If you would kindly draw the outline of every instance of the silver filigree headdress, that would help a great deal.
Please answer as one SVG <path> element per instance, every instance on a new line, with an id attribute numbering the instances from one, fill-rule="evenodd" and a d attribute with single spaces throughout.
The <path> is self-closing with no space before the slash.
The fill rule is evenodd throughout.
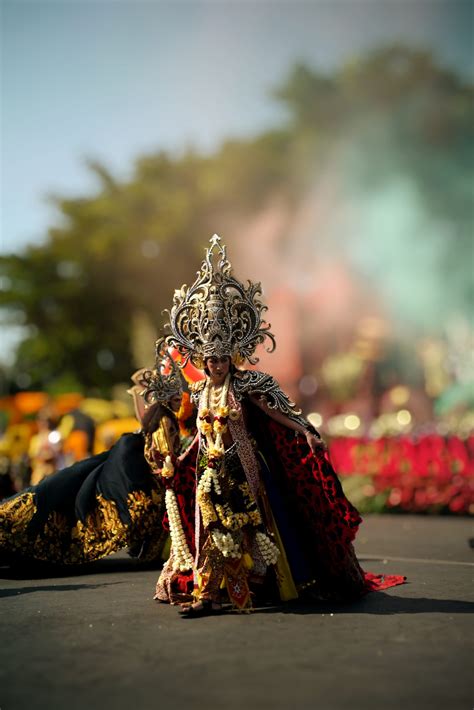
<path id="1" fill-rule="evenodd" d="M 131 378 L 134 383 L 134 387 L 127 391 L 134 396 L 135 393 L 143 399 L 146 405 L 151 405 L 158 402 L 163 403 L 168 402 L 173 396 L 182 394 L 183 390 L 183 379 L 181 371 L 179 367 L 167 350 L 164 338 L 160 338 L 155 345 L 155 351 L 156 357 L 154 369 L 141 369 L 134 373 Z"/>
<path id="2" fill-rule="evenodd" d="M 247 287 L 232 275 L 232 267 L 226 256 L 226 247 L 222 245 L 219 235 L 213 235 L 195 282 L 189 287 L 185 285 L 175 292 L 171 311 L 167 311 L 169 318 L 166 340 L 167 345 L 176 348 L 182 357 L 181 367 L 191 360 L 197 367 L 202 368 L 206 357 L 229 355 L 235 364 L 240 364 L 246 360 L 254 365 L 259 359 L 253 355 L 256 347 L 268 338 L 270 342 L 269 353 L 275 349 L 275 339 L 262 315 L 268 309 L 261 301 L 262 290 L 260 284 L 249 281 Z"/>

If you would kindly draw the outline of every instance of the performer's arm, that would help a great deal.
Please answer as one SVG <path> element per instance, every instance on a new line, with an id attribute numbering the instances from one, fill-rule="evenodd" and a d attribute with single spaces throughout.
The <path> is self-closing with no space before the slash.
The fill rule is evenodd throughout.
<path id="1" fill-rule="evenodd" d="M 263 395 L 259 397 L 250 394 L 251 401 L 273 419 L 279 423 L 305 436 L 308 444 L 313 452 L 314 453 L 320 452 L 321 449 L 326 450 L 326 446 L 322 439 L 317 437 L 309 428 L 305 428 L 302 424 L 291 419 L 278 410 L 273 408 L 269 407 Z"/>
<path id="2" fill-rule="evenodd" d="M 195 446 L 199 438 L 199 433 L 196 433 L 195 437 L 193 439 L 187 448 L 183 453 L 178 456 L 177 460 L 178 462 L 182 462 L 190 453 Z"/>
<path id="3" fill-rule="evenodd" d="M 175 460 L 173 452 L 173 445 L 171 434 L 171 420 L 165 415 L 161 417 L 157 427 L 153 433 L 146 435 L 145 440 L 144 454 L 153 474 L 165 478 L 169 478 L 173 476 L 174 470 L 173 460 Z"/>

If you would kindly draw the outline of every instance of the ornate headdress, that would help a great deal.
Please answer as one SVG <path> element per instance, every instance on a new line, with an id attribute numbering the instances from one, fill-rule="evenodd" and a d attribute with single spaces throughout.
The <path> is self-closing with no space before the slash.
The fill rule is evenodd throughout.
<path id="1" fill-rule="evenodd" d="M 275 348 L 275 339 L 262 315 L 267 308 L 260 300 L 262 292 L 260 283 L 249 282 L 247 287 L 232 275 L 232 267 L 226 256 L 226 247 L 222 245 L 219 235 L 213 235 L 195 282 L 189 288 L 185 285 L 175 292 L 171 311 L 166 311 L 169 316 L 169 322 L 166 327 L 169 333 L 166 337 L 167 345 L 176 348 L 182 357 L 181 367 L 190 359 L 197 367 L 202 368 L 206 357 L 229 355 L 235 364 L 241 364 L 245 359 L 254 365 L 259 359 L 253 356 L 256 347 L 268 338 L 272 345 L 266 350 L 271 353 Z"/>
<path id="2" fill-rule="evenodd" d="M 154 369 L 147 369 L 143 368 L 134 373 L 131 378 L 135 385 L 127 391 L 135 398 L 139 397 L 144 400 L 145 406 L 154 404 L 158 402 L 164 403 L 170 400 L 173 396 L 182 394 L 183 390 L 183 381 L 182 374 L 178 365 L 167 351 L 165 344 L 164 338 L 160 338 L 155 345 L 155 351 L 156 357 Z"/>

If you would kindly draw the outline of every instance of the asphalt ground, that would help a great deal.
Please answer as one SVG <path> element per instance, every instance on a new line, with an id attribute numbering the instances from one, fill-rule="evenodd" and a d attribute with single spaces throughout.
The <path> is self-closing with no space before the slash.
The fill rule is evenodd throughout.
<path id="1" fill-rule="evenodd" d="M 0 633 L 1 645 L 0 710 L 97 710 L 161 710 L 175 708 L 230 710 L 236 708 L 284 710 L 312 709 L 469 710 L 474 707 L 473 599 L 472 584 L 474 551 L 468 544 L 474 533 L 473 521 L 465 518 L 398 516 L 367 516 L 355 544 L 362 566 L 369 571 L 406 574 L 409 583 L 383 592 L 373 593 L 348 606 L 329 605 L 264 607 L 249 614 L 232 613 L 196 619 L 181 619 L 175 608 L 152 601 L 158 570 L 143 567 L 122 553 L 88 566 L 79 574 L 0 569 Z"/>

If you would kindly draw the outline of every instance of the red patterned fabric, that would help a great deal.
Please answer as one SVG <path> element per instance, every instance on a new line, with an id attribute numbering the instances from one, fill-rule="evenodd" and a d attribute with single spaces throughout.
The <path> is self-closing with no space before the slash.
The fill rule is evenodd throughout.
<path id="1" fill-rule="evenodd" d="M 226 586 L 229 598 L 234 607 L 240 610 L 247 609 L 251 606 L 250 597 L 250 592 L 247 580 L 247 573 L 245 569 L 243 559 L 236 560 L 230 559 L 226 560 L 225 567 Z"/>
<path id="2" fill-rule="evenodd" d="M 406 581 L 406 577 L 398 575 L 386 575 L 378 574 L 378 575 L 368 572 L 364 572 L 367 593 L 373 591 L 379 591 L 402 584 Z"/>
<path id="3" fill-rule="evenodd" d="M 304 438 L 265 416 L 261 417 L 252 410 L 252 419 L 260 417 L 256 431 L 259 445 L 268 442 L 263 446 L 270 468 L 270 474 L 286 493 L 285 501 L 297 525 L 302 547 L 312 569 L 312 578 L 307 580 L 309 590 L 313 590 L 316 597 L 346 600 L 359 597 L 368 592 L 385 589 L 405 582 L 407 577 L 400 575 L 378 575 L 364 572 L 358 562 L 352 544 L 362 519 L 355 507 L 347 499 L 327 454 L 316 456 L 312 453 Z"/>

